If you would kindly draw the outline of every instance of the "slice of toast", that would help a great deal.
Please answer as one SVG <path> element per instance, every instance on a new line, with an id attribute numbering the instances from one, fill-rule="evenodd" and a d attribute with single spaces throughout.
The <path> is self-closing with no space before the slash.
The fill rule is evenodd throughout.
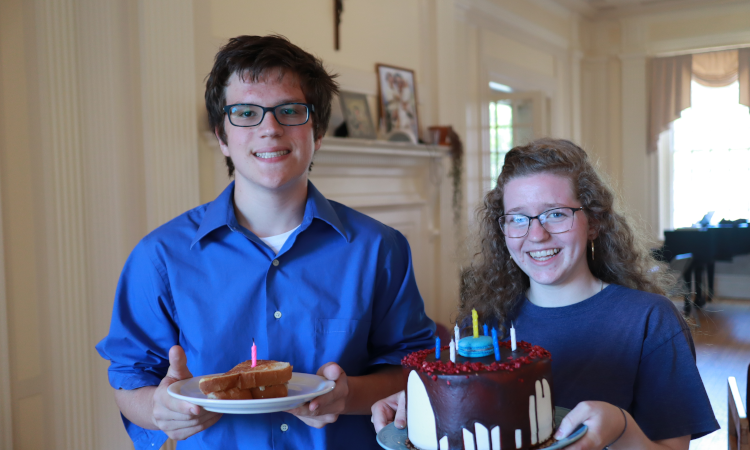
<path id="1" fill-rule="evenodd" d="M 233 388 L 223 391 L 219 391 L 207 394 L 208 397 L 212 399 L 229 399 L 233 400 L 256 399 L 260 399 L 286 397 L 288 394 L 287 384 L 279 384 L 281 385 L 276 385 L 246 389 Z"/>
<path id="2" fill-rule="evenodd" d="M 234 388 L 242 390 L 264 386 L 282 385 L 291 379 L 293 366 L 286 362 L 280 362 L 268 360 L 257 360 L 256 367 L 252 367 L 252 362 L 249 360 L 239 364 L 225 374 L 202 377 L 199 381 L 199 387 L 202 392 L 207 395 L 211 393 L 228 390 Z"/>

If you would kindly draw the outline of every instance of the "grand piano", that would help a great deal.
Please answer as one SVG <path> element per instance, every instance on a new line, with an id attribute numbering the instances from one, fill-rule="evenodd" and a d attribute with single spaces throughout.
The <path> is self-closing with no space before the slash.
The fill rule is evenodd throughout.
<path id="1" fill-rule="evenodd" d="M 703 307 L 707 301 L 711 301 L 711 297 L 714 291 L 714 273 L 716 261 L 731 261 L 734 256 L 750 254 L 750 228 L 747 223 L 708 226 L 699 228 L 684 228 L 664 231 L 665 241 L 662 250 L 662 256 L 665 261 L 670 261 L 677 255 L 689 253 L 693 255 L 691 268 L 685 272 L 684 279 L 690 287 L 691 275 L 694 275 L 696 290 L 694 303 L 698 308 Z M 708 290 L 703 284 L 703 277 L 704 271 L 707 275 Z M 690 312 L 690 303 L 686 301 L 685 310 L 686 314 Z"/>

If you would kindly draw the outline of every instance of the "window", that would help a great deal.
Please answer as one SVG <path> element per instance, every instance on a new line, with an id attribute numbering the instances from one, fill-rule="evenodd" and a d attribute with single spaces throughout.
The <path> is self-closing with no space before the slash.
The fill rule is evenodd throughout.
<path id="1" fill-rule="evenodd" d="M 688 227 L 697 222 L 709 211 L 715 211 L 713 218 L 714 224 L 722 219 L 733 220 L 742 218 L 750 219 L 750 113 L 747 108 L 739 103 L 739 84 L 735 82 L 725 87 L 714 88 L 691 82 L 691 107 L 683 111 L 681 117 L 672 124 L 672 224 L 674 228 Z"/>
<path id="2" fill-rule="evenodd" d="M 500 100 L 496 102 L 490 102 L 489 107 L 490 129 L 489 181 L 497 180 L 503 164 L 505 155 L 513 146 L 513 110 L 509 100 Z M 486 190 L 493 188 L 491 186 Z"/>
<path id="3" fill-rule="evenodd" d="M 546 134 L 546 100 L 542 92 L 520 92 L 516 93 L 504 92 L 493 92 L 490 98 L 488 119 L 489 141 L 488 150 L 485 154 L 485 158 L 483 174 L 483 191 L 485 192 L 495 187 L 496 183 L 504 162 L 505 155 L 513 146 L 523 145 Z"/>

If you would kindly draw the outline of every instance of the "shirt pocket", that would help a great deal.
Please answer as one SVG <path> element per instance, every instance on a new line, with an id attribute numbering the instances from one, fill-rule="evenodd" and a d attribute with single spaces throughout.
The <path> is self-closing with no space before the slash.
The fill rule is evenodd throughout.
<path id="1" fill-rule="evenodd" d="M 318 318 L 315 323 L 315 354 L 318 367 L 330 362 L 334 362 L 341 366 L 348 375 L 355 375 L 363 371 L 366 367 L 368 358 L 367 345 L 367 331 L 360 328 L 361 321 L 354 319 L 338 319 Z"/>

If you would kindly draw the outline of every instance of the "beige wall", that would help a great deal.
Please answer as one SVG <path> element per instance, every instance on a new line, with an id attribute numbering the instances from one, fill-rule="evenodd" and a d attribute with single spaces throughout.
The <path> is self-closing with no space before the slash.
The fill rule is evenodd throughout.
<path id="1" fill-rule="evenodd" d="M 566 10 L 551 1 L 481 0 L 345 0 L 340 51 L 333 50 L 333 3 L 327 0 L 296 0 L 282 3 L 239 0 L 137 0 L 3 0 L 0 11 L 0 271 L 0 401 L 0 448 L 12 437 L 14 449 L 129 448 L 105 375 L 106 365 L 92 347 L 106 333 L 117 276 L 132 246 L 150 229 L 198 203 L 210 200 L 226 182 L 221 159 L 204 136 L 203 81 L 218 47 L 231 35 L 280 33 L 323 59 L 340 77 L 342 88 L 367 94 L 375 107 L 377 88 L 374 67 L 377 62 L 410 68 L 416 72 L 421 127 L 450 124 L 460 132 L 465 145 L 465 219 L 468 223 L 482 192 L 488 81 L 498 81 L 523 90 L 543 92 L 549 100 L 550 134 L 582 142 L 621 191 L 626 204 L 652 226 L 658 223 L 657 167 L 645 154 L 646 61 L 647 57 L 704 48 L 750 44 L 750 5 L 732 5 L 595 21 Z M 423 275 L 420 283 L 434 282 L 440 320 L 448 321 L 456 291 L 456 270 L 466 255 L 456 249 L 461 235 L 442 230 L 434 275 Z M 450 214 L 449 191 L 443 190 L 441 214 Z"/>
<path id="2" fill-rule="evenodd" d="M 31 149 L 33 127 L 29 120 L 29 82 L 33 83 L 33 66 L 26 58 L 28 35 L 24 30 L 25 17 L 23 3 L 19 1 L 0 2 L 0 188 L 2 211 L 3 250 L 4 270 L 0 307 L 0 330 L 7 339 L 7 349 L 1 353 L 8 361 L 0 361 L 1 380 L 0 389 L 6 390 L 0 397 L 5 401 L 0 412 L 3 416 L 0 443 L 4 448 L 14 442 L 29 448 L 42 448 L 43 440 L 42 422 L 28 419 L 44 416 L 42 384 L 42 324 L 40 320 L 40 300 L 36 282 L 39 278 L 39 247 L 35 239 L 35 224 L 40 202 L 37 187 L 33 185 L 35 159 Z"/>

